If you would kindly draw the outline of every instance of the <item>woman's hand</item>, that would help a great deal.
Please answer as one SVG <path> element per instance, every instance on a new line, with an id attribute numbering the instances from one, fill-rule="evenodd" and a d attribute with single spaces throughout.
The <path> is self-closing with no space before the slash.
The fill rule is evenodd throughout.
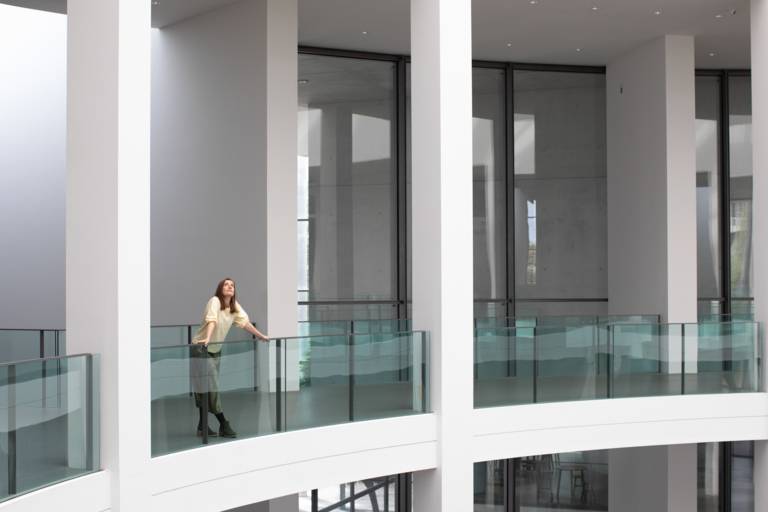
<path id="1" fill-rule="evenodd" d="M 209 338 L 204 338 L 206 339 L 202 339 L 195 342 L 198 344 L 201 344 L 207 346 L 208 346 L 209 342 L 210 342 Z"/>

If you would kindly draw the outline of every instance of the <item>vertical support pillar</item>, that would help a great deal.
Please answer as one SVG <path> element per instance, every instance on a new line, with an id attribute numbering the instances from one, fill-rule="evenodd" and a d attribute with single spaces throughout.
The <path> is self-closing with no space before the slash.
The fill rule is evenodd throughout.
<path id="1" fill-rule="evenodd" d="M 298 275 L 296 262 L 297 248 L 297 184 L 298 76 L 298 11 L 297 0 L 259 0 L 265 3 L 266 65 L 266 127 L 266 186 L 261 199 L 266 206 L 267 232 L 262 242 L 267 252 L 267 290 L 266 305 L 268 313 L 267 324 L 270 335 L 284 337 L 295 336 L 297 332 L 297 314 Z"/>
<path id="2" fill-rule="evenodd" d="M 644 45 L 609 63 L 607 70 L 608 144 L 608 239 L 610 312 L 614 314 L 659 313 L 669 322 L 695 322 L 697 318 L 697 267 L 695 157 L 695 66 L 693 37 L 667 35 Z"/>
<path id="3" fill-rule="evenodd" d="M 697 447 L 694 443 L 689 445 L 656 446 L 610 450 L 609 456 L 609 510 L 619 510 L 623 512 L 643 512 L 651 510 L 658 512 L 697 512 Z"/>
<path id="4" fill-rule="evenodd" d="M 109 471 L 111 482 L 111 508 L 116 511 L 149 510 L 149 490 L 145 477 L 150 459 L 150 290 L 149 223 L 150 159 L 150 3 L 131 0 L 68 0 L 67 78 L 66 316 L 68 349 L 70 353 L 89 352 L 100 354 L 100 397 L 101 467 Z"/>
<path id="5" fill-rule="evenodd" d="M 298 0 L 253 0 L 259 2 L 260 18 L 253 21 L 266 38 L 263 48 L 266 67 L 264 75 L 266 94 L 262 99 L 265 115 L 265 140 L 264 181 L 258 200 L 263 203 L 262 214 L 266 220 L 262 225 L 266 231 L 257 234 L 267 264 L 261 269 L 265 290 L 266 329 L 270 337 L 289 338 L 297 335 L 298 319 L 298 275 L 296 262 L 297 248 L 297 195 L 298 67 Z M 297 390 L 299 383 L 299 352 L 296 343 L 286 339 L 284 352 L 286 373 L 283 383 L 284 390 Z M 266 377 L 270 375 L 269 369 L 274 368 L 275 353 L 273 347 L 269 352 L 268 363 L 264 348 L 260 350 L 264 363 L 268 364 L 260 374 Z M 268 388 L 265 382 L 260 383 L 261 388 L 275 391 L 275 376 L 271 375 Z"/>
<path id="6" fill-rule="evenodd" d="M 751 47 L 753 130 L 753 208 L 753 256 L 755 262 L 766 262 L 768 257 L 768 189 L 768 146 L 764 142 L 768 136 L 768 47 L 768 0 L 751 0 Z M 768 481 L 768 441 L 756 441 L 754 454 L 755 510 L 768 510 L 768 486 L 763 484 Z M 768 319 L 768 271 L 763 264 L 756 264 L 754 270 L 755 319 L 761 323 L 762 335 L 760 342 L 765 355 L 766 323 Z M 762 389 L 766 390 L 766 368 L 763 362 L 762 375 Z"/>
<path id="7" fill-rule="evenodd" d="M 472 328 L 473 301 L 472 206 L 472 133 L 471 0 L 411 0 L 413 178 L 412 246 L 413 250 L 413 319 L 415 329 L 429 331 L 431 338 L 431 401 L 438 423 L 438 468 L 414 474 L 414 510 L 465 511 L 472 509 L 473 483 L 472 461 L 465 448 L 472 439 L 467 420 L 473 409 L 472 358 L 473 333 Z"/>

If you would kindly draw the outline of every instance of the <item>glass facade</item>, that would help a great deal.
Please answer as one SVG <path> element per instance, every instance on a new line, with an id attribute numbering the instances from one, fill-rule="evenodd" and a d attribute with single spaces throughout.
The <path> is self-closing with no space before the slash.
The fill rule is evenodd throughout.
<path id="1" fill-rule="evenodd" d="M 531 456 L 513 459 L 474 463 L 474 512 L 548 512 L 557 510 L 598 512 L 609 510 L 609 451 L 601 450 Z M 697 512 L 754 512 L 754 446 L 752 442 L 706 443 L 697 445 Z"/>
<path id="2" fill-rule="evenodd" d="M 707 443 L 698 445 L 697 475 L 698 489 L 698 512 L 754 512 L 754 442 L 745 442 L 721 443 Z"/>
<path id="3" fill-rule="evenodd" d="M 516 315 L 575 314 L 606 314 L 607 289 L 606 99 L 605 94 L 605 76 L 601 73 L 573 73 L 514 70 L 514 256 Z"/>
<path id="4" fill-rule="evenodd" d="M 753 281 L 752 240 L 753 218 L 751 80 L 749 72 L 731 71 L 700 71 L 696 79 L 696 123 L 698 280 L 699 314 L 701 319 L 715 318 L 723 314 L 729 314 L 735 319 L 751 319 L 753 315 Z"/>
<path id="5" fill-rule="evenodd" d="M 607 266 L 605 76 L 601 69 L 567 72 L 520 69 L 501 63 L 474 67 L 473 74 L 473 240 L 475 317 L 560 314 L 605 314 L 607 309 Z M 402 59 L 403 89 L 396 88 L 398 64 L 391 61 L 300 55 L 299 213 L 300 231 L 299 258 L 300 300 L 330 301 L 383 299 L 407 303 L 410 293 L 410 248 L 405 235 L 410 217 L 410 110 L 409 65 Z M 402 140 L 406 169 L 400 169 L 394 156 L 371 170 L 378 182 L 387 182 L 392 209 L 377 220 L 390 219 L 385 239 L 371 235 L 369 247 L 343 259 L 340 255 L 359 250 L 354 236 L 355 247 L 341 245 L 322 251 L 323 244 L 332 245 L 338 236 L 340 219 L 328 229 L 317 226 L 321 197 L 332 196 L 333 213 L 340 216 L 339 193 L 332 190 L 313 192 L 316 176 L 337 175 L 341 153 L 322 156 L 327 150 L 321 141 L 327 137 L 339 138 L 338 122 L 334 133 L 317 119 L 327 114 L 314 111 L 326 109 L 311 92 L 322 85 L 313 82 L 312 73 L 336 76 L 326 85 L 341 97 L 354 96 L 361 80 L 355 78 L 357 64 L 342 65 L 338 62 L 361 62 L 362 69 L 378 68 L 376 87 L 389 113 L 388 138 Z M 375 277 L 375 286 L 363 286 L 370 281 L 358 275 L 358 270 L 385 269 Z M 397 123 L 398 90 L 404 97 L 403 121 Z M 320 279 L 312 271 L 323 263 L 333 268 Z M 405 267 L 406 283 L 397 288 L 397 266 Z M 387 144 L 394 155 L 399 145 Z M 406 198 L 399 212 L 398 197 Z M 367 263 L 358 266 L 358 253 Z M 397 190 L 398 180 L 404 184 L 404 190 Z M 382 138 L 366 138 L 379 144 Z M 366 218 L 354 221 L 365 225 Z"/>
<path id="6" fill-rule="evenodd" d="M 520 512 L 562 510 L 608 511 L 608 451 L 590 451 L 542 455 L 474 464 L 474 512 Z"/>
<path id="7" fill-rule="evenodd" d="M 696 159 L 697 231 L 698 294 L 701 314 L 716 314 L 720 312 L 723 295 L 721 287 L 720 192 L 720 112 L 721 108 L 720 95 L 720 87 L 721 81 L 719 76 L 699 76 L 696 80 Z"/>
<path id="8" fill-rule="evenodd" d="M 481 302 L 506 298 L 507 292 L 506 150 L 505 105 L 505 69 L 483 68 L 474 68 L 473 73 L 473 217 L 474 295 L 475 299 Z"/>
<path id="9" fill-rule="evenodd" d="M 728 137 L 729 141 L 730 243 L 731 291 L 734 301 L 752 298 L 753 283 L 752 240 L 752 199 L 753 195 L 752 166 L 752 118 L 750 78 L 746 76 L 729 76 L 728 81 L 728 96 L 729 116 Z"/>
<path id="10" fill-rule="evenodd" d="M 394 62 L 301 54 L 299 58 L 298 155 L 298 183 L 299 301 L 387 301 L 396 299 L 397 242 L 395 66 Z"/>

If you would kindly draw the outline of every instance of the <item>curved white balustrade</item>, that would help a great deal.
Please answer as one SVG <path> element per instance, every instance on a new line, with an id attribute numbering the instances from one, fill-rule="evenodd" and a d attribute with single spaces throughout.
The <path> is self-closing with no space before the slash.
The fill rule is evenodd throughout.
<path id="1" fill-rule="evenodd" d="M 436 464 L 436 422 L 433 413 L 414 416 L 367 421 L 289 432 L 213 445 L 154 458 L 151 463 L 152 501 L 154 510 L 218 511 L 310 489 L 377 476 L 434 468 Z"/>
<path id="2" fill-rule="evenodd" d="M 61 512 L 100 512 L 110 510 L 110 482 L 108 473 L 103 471 L 69 480 L 18 496 L 7 501 L 0 503 L 0 512 L 36 512 L 54 510 Z"/>
<path id="3" fill-rule="evenodd" d="M 435 414 L 424 414 L 314 428 L 211 445 L 155 458 L 150 462 L 151 510 L 219 511 L 302 491 L 376 476 L 429 469 L 436 466 L 437 431 Z M 473 411 L 474 441 L 470 448 L 475 462 L 547 453 L 703 442 L 768 439 L 768 393 L 743 393 L 739 394 L 675 396 L 550 403 L 480 409 Z M 100 472 L 35 491 L 0 504 L 0 512 L 22 512 L 52 509 L 101 512 L 109 508 L 109 480 L 106 472 Z"/>
<path id="4" fill-rule="evenodd" d="M 768 439 L 768 393 L 727 394 L 651 397 L 564 402 L 479 409 L 475 409 L 473 457 L 476 462 L 495 460 L 540 454 L 630 447 L 696 443 L 705 442 Z"/>

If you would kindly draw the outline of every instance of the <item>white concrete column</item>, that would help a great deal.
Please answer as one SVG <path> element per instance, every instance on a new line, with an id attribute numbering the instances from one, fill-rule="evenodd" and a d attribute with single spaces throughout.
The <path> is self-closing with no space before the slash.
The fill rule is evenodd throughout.
<path id="1" fill-rule="evenodd" d="M 761 343 L 765 343 L 766 322 L 768 322 L 768 269 L 765 264 L 768 259 L 768 146 L 765 142 L 768 138 L 768 0 L 752 0 L 751 5 L 752 126 L 754 143 L 753 150 L 753 259 L 759 263 L 754 266 L 754 282 L 755 314 L 756 320 L 762 323 L 763 333 Z M 754 476 L 755 486 L 755 510 L 768 510 L 768 488 L 765 484 L 768 480 L 768 441 L 756 441 L 755 446 Z M 762 368 L 762 389 L 766 389 L 766 369 Z"/>
<path id="2" fill-rule="evenodd" d="M 266 265 L 261 268 L 265 284 L 266 327 L 269 337 L 296 337 L 298 328 L 297 213 L 298 101 L 298 0 L 248 0 L 260 2 L 261 18 L 257 21 L 266 38 L 264 47 L 266 67 L 264 95 L 265 114 L 265 181 L 257 199 L 262 202 L 265 232 L 257 234 Z M 284 384 L 288 390 L 297 390 L 299 385 L 299 353 L 297 343 L 287 342 L 285 352 L 287 373 Z M 263 364 L 268 362 L 269 368 L 262 368 L 261 375 L 270 375 L 270 390 L 276 390 L 275 375 L 276 354 L 273 346 L 268 357 L 258 357 Z"/>
<path id="3" fill-rule="evenodd" d="M 297 89 L 298 73 L 298 11 L 297 0 L 259 0 L 265 3 L 266 65 L 266 152 L 266 188 L 259 194 L 266 207 L 267 231 L 262 243 L 267 253 L 266 300 L 268 314 L 267 327 L 271 336 L 295 336 L 297 332 L 297 298 L 298 290 L 297 253 L 297 171 L 298 93 Z"/>
<path id="4" fill-rule="evenodd" d="M 610 63 L 607 68 L 608 220 L 609 311 L 614 314 L 661 313 L 667 322 L 695 322 L 697 318 L 697 252 L 695 162 L 695 76 L 694 41 L 692 36 L 665 36 L 638 48 Z"/>
<path id="5" fill-rule="evenodd" d="M 150 459 L 150 360 L 149 353 L 150 293 L 149 224 L 150 68 L 150 3 L 131 0 L 68 0 L 67 77 L 66 321 L 68 353 L 92 352 L 100 356 L 99 389 L 100 401 L 101 467 L 110 473 L 112 511 L 149 510 L 149 492 L 145 477 Z"/>
<path id="6" fill-rule="evenodd" d="M 688 445 L 656 446 L 610 450 L 609 455 L 609 511 L 625 512 L 697 512 L 697 447 L 694 443 Z"/>
<path id="7" fill-rule="evenodd" d="M 473 508 L 473 466 L 467 447 L 471 441 L 468 418 L 473 409 L 472 352 L 473 339 L 472 188 L 471 0 L 411 0 L 413 213 L 412 217 L 413 287 L 413 318 L 415 329 L 429 331 L 431 343 L 431 402 L 438 419 L 438 466 L 436 470 L 414 474 L 414 510 L 447 511 L 467 511 Z"/>

